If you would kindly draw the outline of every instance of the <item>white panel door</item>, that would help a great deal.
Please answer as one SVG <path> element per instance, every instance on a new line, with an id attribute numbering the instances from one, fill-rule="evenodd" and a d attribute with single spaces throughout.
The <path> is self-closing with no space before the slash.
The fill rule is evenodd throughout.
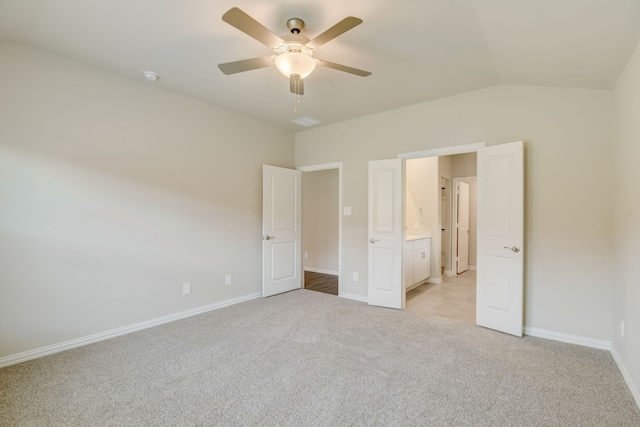
<path id="1" fill-rule="evenodd" d="M 402 240 L 402 160 L 398 159 L 369 161 L 368 220 L 368 304 L 373 305 L 400 309 L 404 307 L 405 295 L 402 284 L 402 253 L 403 249 Z"/>
<path id="2" fill-rule="evenodd" d="M 477 279 L 477 324 L 486 327 L 521 337 L 523 333 L 523 205 L 524 186 L 523 141 L 478 149 L 478 173 L 477 254 L 478 258 Z"/>
<path id="3" fill-rule="evenodd" d="M 263 165 L 263 296 L 266 297 L 302 287 L 301 256 L 301 171 Z"/>
<path id="4" fill-rule="evenodd" d="M 457 271 L 458 274 L 468 270 L 469 244 L 469 184 L 464 182 L 459 182 L 457 185 L 457 193 L 458 198 L 457 203 Z"/>

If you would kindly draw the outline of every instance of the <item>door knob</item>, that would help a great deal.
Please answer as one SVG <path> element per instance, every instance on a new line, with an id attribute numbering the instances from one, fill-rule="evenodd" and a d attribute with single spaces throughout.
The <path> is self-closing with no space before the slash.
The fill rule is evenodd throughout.
<path id="1" fill-rule="evenodd" d="M 517 246 L 509 247 L 506 246 L 503 248 L 511 250 L 515 253 L 518 253 L 520 250 L 521 249 Z"/>
<path id="2" fill-rule="evenodd" d="M 378 239 L 372 239 L 374 238 L 370 239 L 370 243 L 372 243 L 372 244 L 379 241 Z"/>
<path id="3" fill-rule="evenodd" d="M 275 239 L 275 236 L 268 236 L 268 234 L 265 238 L 265 240 L 268 240 Z"/>

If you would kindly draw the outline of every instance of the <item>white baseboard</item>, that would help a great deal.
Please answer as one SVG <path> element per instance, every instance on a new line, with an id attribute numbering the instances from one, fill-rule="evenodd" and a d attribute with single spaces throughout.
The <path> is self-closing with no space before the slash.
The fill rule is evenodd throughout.
<path id="1" fill-rule="evenodd" d="M 368 303 L 368 297 L 349 293 L 341 292 L 339 292 L 339 297 L 345 298 L 366 303 Z"/>
<path id="2" fill-rule="evenodd" d="M 444 275 L 449 276 L 456 276 L 456 273 L 453 271 L 449 271 L 445 270 L 444 273 Z"/>
<path id="3" fill-rule="evenodd" d="M 337 276 L 339 274 L 338 271 L 325 269 L 310 267 L 304 267 L 304 271 L 306 271 L 324 274 L 336 275 Z"/>
<path id="4" fill-rule="evenodd" d="M 443 280 L 442 277 L 435 278 L 431 277 L 426 280 L 427 283 L 432 283 L 437 284 L 442 283 Z"/>
<path id="5" fill-rule="evenodd" d="M 475 271 L 477 270 L 477 266 L 471 266 L 471 265 L 467 268 L 470 270 Z"/>
<path id="6" fill-rule="evenodd" d="M 20 363 L 52 354 L 116 337 L 182 319 L 218 309 L 254 299 L 260 298 L 263 294 L 260 292 L 211 304 L 204 306 L 168 315 L 122 327 L 63 342 L 16 354 L 0 358 L 0 368 Z"/>
<path id="7" fill-rule="evenodd" d="M 548 339 L 568 343 L 594 348 L 606 350 L 611 350 L 611 341 L 597 339 L 552 331 L 524 326 L 524 334 L 530 336 Z"/>
<path id="8" fill-rule="evenodd" d="M 635 400 L 637 405 L 640 407 L 640 390 L 633 380 L 628 370 L 616 348 L 615 345 L 611 345 L 611 353 L 631 393 Z"/>

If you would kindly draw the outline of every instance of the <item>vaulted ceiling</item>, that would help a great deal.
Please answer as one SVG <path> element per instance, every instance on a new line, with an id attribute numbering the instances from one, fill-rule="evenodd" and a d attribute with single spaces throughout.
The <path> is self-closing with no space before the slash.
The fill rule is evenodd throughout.
<path id="1" fill-rule="evenodd" d="M 297 117 L 309 116 L 326 124 L 500 84 L 518 84 L 611 90 L 640 38 L 640 0 L 272 0 L 0 0 L 0 41 L 25 44 L 150 85 L 181 94 L 293 131 L 305 129 L 290 122 Z M 289 91 L 289 82 L 273 66 L 232 75 L 223 75 L 216 64 L 272 54 L 268 48 L 221 20 L 221 16 L 231 7 L 238 7 L 278 35 L 287 35 L 286 20 L 295 16 L 306 22 L 304 33 L 311 39 L 347 16 L 360 17 L 363 23 L 317 49 L 315 57 L 370 71 L 372 76 L 360 77 L 319 66 L 305 81 L 305 94 L 297 116 L 293 115 L 294 97 Z M 141 72 L 148 70 L 158 73 L 161 80 L 148 83 Z"/>

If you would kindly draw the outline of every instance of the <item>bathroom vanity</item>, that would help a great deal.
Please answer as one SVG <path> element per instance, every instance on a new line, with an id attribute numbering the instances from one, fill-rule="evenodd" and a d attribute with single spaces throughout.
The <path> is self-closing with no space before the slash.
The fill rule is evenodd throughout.
<path id="1" fill-rule="evenodd" d="M 431 244 L 431 238 L 423 235 L 407 235 L 405 241 L 404 246 L 403 263 L 404 271 L 403 284 L 406 292 L 423 283 L 431 274 L 431 264 L 430 260 Z"/>

